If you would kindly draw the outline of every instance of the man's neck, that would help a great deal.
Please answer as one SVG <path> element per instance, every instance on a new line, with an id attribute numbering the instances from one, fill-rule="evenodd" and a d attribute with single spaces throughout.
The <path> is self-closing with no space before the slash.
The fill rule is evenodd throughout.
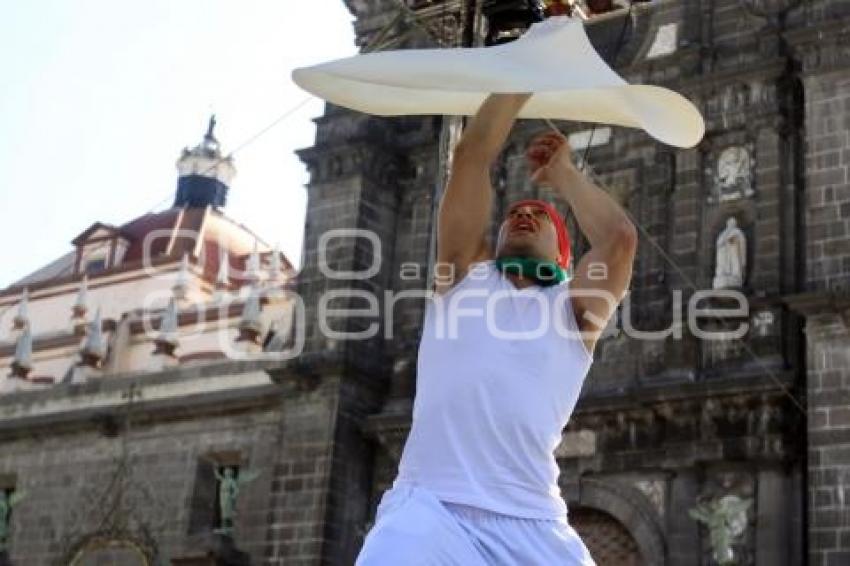
<path id="1" fill-rule="evenodd" d="M 531 279 L 523 277 L 519 275 L 512 273 L 504 273 L 505 277 L 510 280 L 517 289 L 524 289 L 536 285 L 536 282 Z"/>
<path id="2" fill-rule="evenodd" d="M 510 276 L 513 284 L 516 288 L 521 289 L 534 285 L 545 287 L 556 285 L 566 280 L 566 274 L 563 269 L 553 261 L 520 256 L 506 256 L 495 259 L 496 265 L 503 275 Z"/>

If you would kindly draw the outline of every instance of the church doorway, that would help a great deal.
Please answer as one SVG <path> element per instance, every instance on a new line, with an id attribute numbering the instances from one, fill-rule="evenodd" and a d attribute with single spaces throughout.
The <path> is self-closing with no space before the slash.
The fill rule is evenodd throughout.
<path id="1" fill-rule="evenodd" d="M 587 507 L 571 506 L 569 512 L 569 521 L 571 525 L 579 534 L 597 564 L 615 564 L 619 566 L 644 566 L 646 563 L 641 556 L 637 543 L 625 526 L 609 514 L 599 510 Z"/>

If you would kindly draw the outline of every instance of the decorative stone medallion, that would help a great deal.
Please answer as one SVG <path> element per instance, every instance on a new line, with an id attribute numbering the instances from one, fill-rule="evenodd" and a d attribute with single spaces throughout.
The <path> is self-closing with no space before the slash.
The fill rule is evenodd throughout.
<path id="1" fill-rule="evenodd" d="M 713 173 L 713 190 L 708 202 L 726 202 L 754 196 L 753 181 L 753 161 L 750 150 L 741 144 L 725 148 L 718 157 Z"/>

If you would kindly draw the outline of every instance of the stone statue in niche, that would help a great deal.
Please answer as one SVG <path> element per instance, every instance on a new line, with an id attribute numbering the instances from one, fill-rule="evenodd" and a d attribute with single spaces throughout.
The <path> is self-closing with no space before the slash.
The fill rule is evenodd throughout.
<path id="1" fill-rule="evenodd" d="M 25 493 L 17 491 L 8 491 L 4 489 L 0 489 L 0 552 L 4 551 L 8 542 L 8 538 L 10 531 L 10 517 L 12 508 L 25 498 Z"/>
<path id="2" fill-rule="evenodd" d="M 694 508 L 689 510 L 689 515 L 694 519 L 704 524 L 709 529 L 713 558 L 719 565 L 730 565 L 736 563 L 736 558 L 731 545 L 744 534 L 747 526 L 747 512 L 752 503 L 752 499 L 742 499 L 735 495 L 726 495 L 715 500 L 701 503 Z"/>
<path id="3" fill-rule="evenodd" d="M 715 181 L 714 195 L 708 200 L 721 202 L 735 200 L 752 196 L 754 192 L 752 185 L 752 160 L 748 148 L 741 146 L 733 146 L 725 149 L 721 152 L 717 160 L 714 183 Z"/>
<path id="4" fill-rule="evenodd" d="M 215 469 L 215 476 L 218 481 L 220 520 L 220 525 L 216 532 L 220 534 L 231 535 L 233 529 L 236 507 L 236 503 L 242 486 L 252 481 L 259 476 L 259 472 L 247 470 L 241 471 L 237 474 L 235 467 L 227 466 L 220 471 Z"/>
<path id="5" fill-rule="evenodd" d="M 743 232 L 738 226 L 735 218 L 728 218 L 726 227 L 718 236 L 716 243 L 716 262 L 713 289 L 739 288 L 743 286 L 746 268 L 746 238 Z"/>

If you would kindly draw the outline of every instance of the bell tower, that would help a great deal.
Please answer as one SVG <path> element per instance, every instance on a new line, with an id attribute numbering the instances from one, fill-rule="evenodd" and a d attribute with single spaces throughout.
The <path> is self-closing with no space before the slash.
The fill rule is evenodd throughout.
<path id="1" fill-rule="evenodd" d="M 184 148 L 176 164 L 179 174 L 174 207 L 203 208 L 210 205 L 219 208 L 225 205 L 230 182 L 236 173 L 231 156 L 222 157 L 220 145 L 213 132 L 216 122 L 215 115 L 211 115 L 203 141 L 192 149 Z"/>

